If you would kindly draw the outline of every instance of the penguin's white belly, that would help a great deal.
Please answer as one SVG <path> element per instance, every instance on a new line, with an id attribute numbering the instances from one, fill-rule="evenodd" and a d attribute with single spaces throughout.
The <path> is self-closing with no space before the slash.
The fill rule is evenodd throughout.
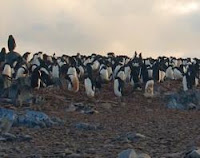
<path id="1" fill-rule="evenodd" d="M 102 80 L 107 81 L 109 80 L 108 73 L 107 69 L 103 69 L 100 71 L 100 75 L 102 79 Z"/>
<path id="2" fill-rule="evenodd" d="M 95 93 L 95 89 L 96 88 L 92 89 L 92 84 L 90 79 L 88 78 L 87 77 L 84 81 L 85 88 L 86 94 L 88 97 L 94 97 Z"/>
<path id="3" fill-rule="evenodd" d="M 183 90 L 186 91 L 188 90 L 187 83 L 186 75 L 185 77 L 184 75 L 182 82 L 183 86 Z"/>
<path id="4" fill-rule="evenodd" d="M 4 67 L 2 74 L 8 76 L 8 77 L 12 77 L 12 70 L 10 66 L 11 65 L 6 64 Z"/>
<path id="5" fill-rule="evenodd" d="M 148 76 L 149 78 L 153 78 L 153 70 L 151 69 L 149 70 L 148 71 Z"/>
<path id="6" fill-rule="evenodd" d="M 19 68 L 17 71 L 16 78 L 17 79 L 21 77 L 24 77 L 25 76 L 24 73 L 25 70 L 23 68 Z"/>
<path id="7" fill-rule="evenodd" d="M 166 71 L 166 77 L 169 79 L 174 79 L 174 73 L 172 69 L 168 68 Z"/>
<path id="8" fill-rule="evenodd" d="M 114 81 L 114 93 L 117 97 L 121 97 L 122 95 L 121 90 L 120 92 L 118 88 L 119 86 L 119 82 L 116 78 Z"/>
<path id="9" fill-rule="evenodd" d="M 195 77 L 195 86 L 197 87 L 199 84 L 199 79 Z"/>
<path id="10" fill-rule="evenodd" d="M 55 78 L 59 78 L 59 67 L 57 66 L 53 66 L 52 71 L 52 77 Z"/>
<path id="11" fill-rule="evenodd" d="M 154 80 L 151 80 L 147 81 L 145 88 L 145 96 L 148 97 L 152 97 L 154 94 Z"/>
<path id="12" fill-rule="evenodd" d="M 174 79 L 177 80 L 182 79 L 183 78 L 182 74 L 179 70 L 175 69 L 174 70 Z"/>
<path id="13" fill-rule="evenodd" d="M 165 78 L 166 73 L 163 71 L 159 70 L 159 82 L 163 82 Z"/>
<path id="14" fill-rule="evenodd" d="M 75 92 L 78 92 L 79 90 L 79 80 L 77 76 L 71 75 L 70 76 L 71 83 L 70 81 L 68 85 L 68 90 Z"/>

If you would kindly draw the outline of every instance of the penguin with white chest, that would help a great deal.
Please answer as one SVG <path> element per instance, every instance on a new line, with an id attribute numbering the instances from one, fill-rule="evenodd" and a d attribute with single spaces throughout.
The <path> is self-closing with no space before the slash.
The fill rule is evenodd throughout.
<path id="1" fill-rule="evenodd" d="M 115 96 L 119 97 L 120 98 L 123 96 L 124 82 L 120 77 L 116 77 L 114 81 L 114 92 Z"/>
<path id="2" fill-rule="evenodd" d="M 125 76 L 124 67 L 121 67 L 117 73 L 114 81 L 114 94 L 118 97 L 122 99 L 121 97 L 125 94 L 123 93 L 125 81 Z"/>
<path id="3" fill-rule="evenodd" d="M 68 84 L 68 90 L 76 93 L 77 92 L 79 91 L 79 80 L 77 75 L 76 68 L 74 67 L 69 67 L 67 74 L 67 76 L 65 78 L 69 81 Z"/>
<path id="4" fill-rule="evenodd" d="M 154 80 L 148 80 L 146 83 L 145 87 L 145 91 L 144 96 L 147 97 L 153 97 L 154 95 Z"/>
<path id="5" fill-rule="evenodd" d="M 169 66 L 166 71 L 166 78 L 169 79 L 174 80 L 174 72 L 172 66 Z"/>
<path id="6" fill-rule="evenodd" d="M 109 76 L 107 68 L 104 64 L 100 69 L 99 73 L 102 81 L 106 82 L 109 81 Z"/>
<path id="7" fill-rule="evenodd" d="M 95 87 L 94 82 L 92 78 L 92 76 L 88 75 L 87 75 L 84 80 L 85 91 L 87 96 L 90 98 L 93 98 L 95 95 Z"/>
<path id="8" fill-rule="evenodd" d="M 2 76 L 3 76 L 4 84 L 4 88 L 9 88 L 10 87 L 12 82 L 11 83 L 12 77 L 12 70 L 11 66 L 7 63 L 5 63 L 3 67 Z"/>
<path id="9" fill-rule="evenodd" d="M 26 65 L 21 65 L 23 66 L 19 67 L 18 71 L 17 69 L 15 80 L 16 79 L 23 77 L 26 77 L 28 74 L 28 67 L 27 69 Z"/>
<path id="10" fill-rule="evenodd" d="M 91 64 L 87 64 L 86 67 L 86 71 L 84 79 L 84 85 L 86 94 L 89 98 L 93 98 L 95 95 L 95 86 L 93 78 L 92 69 L 92 68 Z"/>

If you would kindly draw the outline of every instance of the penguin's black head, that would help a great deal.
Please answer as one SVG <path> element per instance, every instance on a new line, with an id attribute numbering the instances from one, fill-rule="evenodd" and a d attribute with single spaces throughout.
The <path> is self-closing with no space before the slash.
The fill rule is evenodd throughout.
<path id="1" fill-rule="evenodd" d="M 6 54 L 6 50 L 4 46 L 1 50 L 1 53 Z"/>

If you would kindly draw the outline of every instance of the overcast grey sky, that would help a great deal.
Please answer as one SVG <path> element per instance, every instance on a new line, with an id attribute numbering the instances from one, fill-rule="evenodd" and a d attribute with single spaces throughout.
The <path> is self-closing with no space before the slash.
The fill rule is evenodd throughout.
<path id="1" fill-rule="evenodd" d="M 142 52 L 144 56 L 151 56 L 166 55 L 200 57 L 200 0 L 1 0 L 0 19 L 0 47 L 7 46 L 7 39 L 9 34 L 13 34 L 16 40 L 17 46 L 16 50 L 22 54 L 26 51 L 37 52 L 42 51 L 48 54 L 55 52 L 59 55 L 64 53 L 69 54 L 75 54 L 79 52 L 86 54 L 95 53 L 100 53 L 105 54 L 106 52 L 113 51 L 119 54 L 133 55 L 135 50 Z"/>

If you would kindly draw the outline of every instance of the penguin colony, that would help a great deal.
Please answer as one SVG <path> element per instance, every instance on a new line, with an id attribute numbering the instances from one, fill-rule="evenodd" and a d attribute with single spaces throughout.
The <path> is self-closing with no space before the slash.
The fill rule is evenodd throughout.
<path id="1" fill-rule="evenodd" d="M 114 82 L 113 90 L 115 95 L 120 98 L 124 96 L 124 88 L 126 84 L 132 86 L 133 90 L 139 89 L 141 90 L 144 86 L 144 96 L 149 97 L 154 97 L 154 82 L 164 82 L 167 80 L 182 80 L 183 90 L 186 91 L 195 87 L 198 86 L 200 74 L 199 75 L 200 60 L 196 58 L 190 58 L 182 59 L 184 58 L 165 57 L 163 56 L 156 59 L 150 58 L 143 58 L 141 53 L 138 55 L 136 51 L 133 58 L 126 56 L 115 56 L 115 54 L 111 52 L 104 56 L 96 54 L 92 54 L 89 56 L 82 55 L 79 53 L 74 56 L 63 55 L 61 56 L 52 56 L 39 52 L 34 54 L 30 59 L 31 53 L 27 52 L 22 56 L 16 52 L 14 50 L 16 46 L 15 41 L 12 35 L 10 35 L 8 41 L 8 48 L 9 52 L 7 53 L 5 48 L 2 48 L 0 53 L 1 73 L 3 78 L 4 86 L 3 88 L 6 89 L 10 87 L 13 81 L 23 78 L 26 78 L 30 80 L 30 88 L 37 89 L 53 85 L 63 87 L 65 84 L 68 90 L 75 93 L 79 91 L 80 82 L 84 84 L 86 95 L 90 98 L 94 97 L 96 92 L 101 90 L 103 84 L 110 82 Z"/>

